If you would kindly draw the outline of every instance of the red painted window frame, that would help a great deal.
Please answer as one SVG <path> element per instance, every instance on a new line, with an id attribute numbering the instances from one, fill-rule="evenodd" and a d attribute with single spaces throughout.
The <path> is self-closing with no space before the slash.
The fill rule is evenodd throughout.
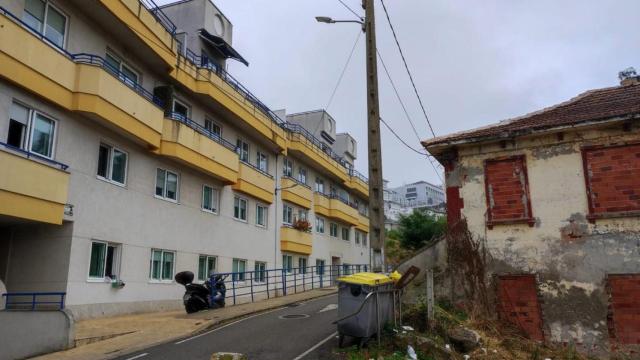
<path id="1" fill-rule="evenodd" d="M 487 214 L 487 220 L 486 222 L 488 229 L 492 229 L 496 225 L 521 224 L 527 224 L 531 227 L 534 226 L 535 222 L 532 211 L 531 201 L 527 168 L 526 155 L 520 155 L 506 156 L 488 159 L 484 160 L 485 195 Z M 522 162 L 522 169 L 525 179 L 525 184 L 524 188 L 527 198 L 527 203 L 526 205 L 529 216 L 525 218 L 494 220 L 491 209 L 491 201 L 489 193 L 489 182 L 487 176 L 487 168 L 489 164 L 506 161 L 515 161 L 520 159 Z"/>

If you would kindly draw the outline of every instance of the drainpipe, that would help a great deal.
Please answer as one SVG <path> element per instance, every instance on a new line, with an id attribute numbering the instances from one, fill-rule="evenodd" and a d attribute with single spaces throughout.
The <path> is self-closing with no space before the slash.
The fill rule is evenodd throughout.
<path id="1" fill-rule="evenodd" d="M 278 167 L 278 162 L 279 156 L 276 152 L 275 169 L 275 182 L 274 195 L 275 199 L 274 230 L 274 269 L 277 269 L 277 248 L 279 228 L 278 223 L 278 185 L 280 182 Z"/>

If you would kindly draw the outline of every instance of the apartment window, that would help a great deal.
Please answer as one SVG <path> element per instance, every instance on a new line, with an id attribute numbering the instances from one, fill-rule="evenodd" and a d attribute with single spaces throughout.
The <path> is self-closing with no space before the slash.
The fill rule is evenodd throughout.
<path id="1" fill-rule="evenodd" d="M 218 213 L 219 196 L 219 190 L 207 185 L 203 185 L 202 209 L 202 210 L 213 213 Z"/>
<path id="2" fill-rule="evenodd" d="M 300 257 L 299 259 L 298 257 L 298 273 L 305 274 L 306 274 L 307 270 L 307 258 Z"/>
<path id="3" fill-rule="evenodd" d="M 161 168 L 157 168 L 156 183 L 156 190 L 155 194 L 156 196 L 166 200 L 177 202 L 178 190 L 178 175 L 175 173 Z"/>
<path id="4" fill-rule="evenodd" d="M 301 167 L 298 170 L 298 180 L 301 182 L 299 183 L 306 184 L 307 182 L 307 170 Z"/>
<path id="5" fill-rule="evenodd" d="M 358 245 L 360 244 L 360 232 L 356 230 L 355 233 L 355 244 Z"/>
<path id="6" fill-rule="evenodd" d="M 39 0 L 26 0 L 23 16 L 23 21 L 29 25 L 30 27 L 43 34 L 47 40 L 61 48 L 64 48 L 67 22 L 67 17 L 60 11 L 47 1 Z"/>
<path id="7" fill-rule="evenodd" d="M 177 99 L 173 98 L 172 108 L 172 112 L 179 115 L 183 118 L 185 119 L 189 118 L 190 112 L 190 107 L 186 104 Z"/>
<path id="8" fill-rule="evenodd" d="M 349 238 L 349 232 L 350 234 L 349 228 L 345 227 L 343 227 L 341 228 L 342 238 L 343 240 L 347 241 L 351 240 Z"/>
<path id="9" fill-rule="evenodd" d="M 174 251 L 163 250 L 153 249 L 151 255 L 150 273 L 150 277 L 152 280 L 163 281 L 172 281 L 174 273 L 175 253 Z"/>
<path id="10" fill-rule="evenodd" d="M 246 277 L 246 260 L 237 259 L 233 259 L 232 268 L 233 276 L 233 280 L 236 281 L 245 281 Z"/>
<path id="11" fill-rule="evenodd" d="M 289 205 L 284 205 L 283 210 L 283 223 L 289 225 L 293 224 L 293 211 L 292 207 L 288 206 Z"/>
<path id="12" fill-rule="evenodd" d="M 247 221 L 247 200 L 239 197 L 234 197 L 234 218 L 243 221 Z"/>
<path id="13" fill-rule="evenodd" d="M 315 191 L 320 193 L 324 194 L 324 181 L 318 178 L 316 178 L 315 185 Z"/>
<path id="14" fill-rule="evenodd" d="M 264 172 L 268 172 L 268 159 L 267 155 L 259 151 L 258 150 L 257 155 L 256 164 L 257 168 Z"/>
<path id="15" fill-rule="evenodd" d="M 256 207 L 256 225 L 263 227 L 267 226 L 268 213 L 268 209 L 266 206 L 258 204 Z"/>
<path id="16" fill-rule="evenodd" d="M 222 129 L 220 125 L 212 120 L 208 119 L 205 119 L 205 129 L 218 138 L 221 138 Z"/>
<path id="17" fill-rule="evenodd" d="M 249 144 L 245 142 L 240 139 L 237 139 L 237 150 L 240 160 L 244 162 L 249 162 Z"/>
<path id="18" fill-rule="evenodd" d="M 523 222 L 527 223 L 531 226 L 534 224 L 531 209 L 526 168 L 525 156 L 515 156 L 513 157 L 485 160 L 485 192 L 487 204 L 487 224 L 489 228 L 496 224 L 514 223 Z"/>
<path id="19" fill-rule="evenodd" d="M 315 229 L 317 233 L 321 233 L 324 234 L 325 230 L 325 222 L 324 218 L 323 218 L 316 216 L 316 223 L 315 225 L 316 229 Z"/>
<path id="20" fill-rule="evenodd" d="M 259 282 L 265 282 L 267 277 L 266 264 L 265 262 L 255 262 L 254 269 L 255 270 L 254 277 L 254 281 Z"/>
<path id="21" fill-rule="evenodd" d="M 289 159 L 285 158 L 283 162 L 283 176 L 289 177 L 293 177 L 293 162 Z"/>
<path id="22" fill-rule="evenodd" d="M 119 271 L 120 246 L 121 245 L 98 241 L 92 241 L 91 245 L 91 249 L 89 269 L 89 279 L 103 279 L 108 278 L 113 279 L 117 279 Z"/>
<path id="23" fill-rule="evenodd" d="M 124 186 L 126 181 L 127 161 L 128 156 L 127 153 L 109 145 L 101 143 L 99 147 L 99 153 L 97 175 L 102 178 Z"/>
<path id="24" fill-rule="evenodd" d="M 301 209 L 299 209 L 298 212 L 298 220 L 307 220 L 308 218 L 308 214 L 307 210 Z"/>
<path id="25" fill-rule="evenodd" d="M 291 273 L 293 270 L 293 256 L 289 255 L 284 255 L 282 256 L 283 262 L 283 268 L 287 273 Z"/>
<path id="26" fill-rule="evenodd" d="M 369 236 L 365 233 L 362 233 L 362 245 L 366 247 L 367 245 L 367 236 Z"/>
<path id="27" fill-rule="evenodd" d="M 325 268 L 325 260 L 317 259 L 316 260 L 316 275 L 324 275 L 325 271 L 324 266 Z"/>
<path id="28" fill-rule="evenodd" d="M 56 126 L 56 121 L 34 110 L 28 108 L 15 102 L 11 104 L 10 117 L 10 121 L 7 139 L 7 143 L 12 146 L 52 159 L 54 151 L 54 145 Z"/>
<path id="29" fill-rule="evenodd" d="M 338 237 L 338 225 L 335 223 L 330 223 L 330 236 L 333 237 Z"/>
<path id="30" fill-rule="evenodd" d="M 212 272 L 215 272 L 217 263 L 217 257 L 208 255 L 200 255 L 198 262 L 198 275 L 197 279 L 200 281 L 205 281 L 208 279 Z"/>
<path id="31" fill-rule="evenodd" d="M 118 57 L 108 52 L 106 53 L 105 60 L 105 64 L 107 69 L 114 73 L 126 84 L 131 87 L 135 87 L 139 82 L 140 74 L 130 66 L 123 61 Z"/>

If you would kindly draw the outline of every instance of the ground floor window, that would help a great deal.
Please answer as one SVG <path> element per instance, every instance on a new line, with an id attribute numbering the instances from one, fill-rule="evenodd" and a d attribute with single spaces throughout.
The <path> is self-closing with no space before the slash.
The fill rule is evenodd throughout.
<path id="1" fill-rule="evenodd" d="M 212 272 L 216 270 L 217 258 L 214 256 L 204 255 L 200 255 L 198 265 L 198 281 L 206 281 Z"/>
<path id="2" fill-rule="evenodd" d="M 233 259 L 232 272 L 234 273 L 233 276 L 233 280 L 236 281 L 244 281 L 246 277 L 245 270 L 246 272 L 246 260 L 237 259 Z"/>
<path id="3" fill-rule="evenodd" d="M 265 262 L 255 262 L 254 270 L 255 268 L 254 280 L 257 282 L 265 282 L 267 277 L 266 264 Z"/>
<path id="4" fill-rule="evenodd" d="M 324 266 L 325 268 L 325 260 L 317 259 L 316 260 L 316 274 L 319 275 L 324 275 L 325 271 Z"/>
<path id="5" fill-rule="evenodd" d="M 89 279 L 117 279 L 119 270 L 120 245 L 99 241 L 92 241 L 91 248 L 89 271 Z"/>
<path id="6" fill-rule="evenodd" d="M 283 268 L 286 272 L 291 273 L 293 269 L 293 257 L 290 255 L 284 255 L 282 256 L 283 262 Z"/>
<path id="7" fill-rule="evenodd" d="M 153 249 L 151 255 L 150 273 L 150 277 L 152 280 L 163 281 L 172 281 L 174 273 L 175 255 L 174 251 L 165 250 Z"/>
<path id="8" fill-rule="evenodd" d="M 300 257 L 298 260 L 298 263 L 299 273 L 304 274 L 307 272 L 307 258 Z"/>

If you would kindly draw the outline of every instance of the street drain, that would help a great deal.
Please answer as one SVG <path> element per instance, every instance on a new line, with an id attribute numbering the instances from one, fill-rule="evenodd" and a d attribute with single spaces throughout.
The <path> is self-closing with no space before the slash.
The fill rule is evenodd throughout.
<path id="1" fill-rule="evenodd" d="M 297 319 L 306 318 L 310 317 L 310 315 L 304 314 L 289 314 L 287 315 L 283 315 L 278 318 L 283 319 Z"/>

